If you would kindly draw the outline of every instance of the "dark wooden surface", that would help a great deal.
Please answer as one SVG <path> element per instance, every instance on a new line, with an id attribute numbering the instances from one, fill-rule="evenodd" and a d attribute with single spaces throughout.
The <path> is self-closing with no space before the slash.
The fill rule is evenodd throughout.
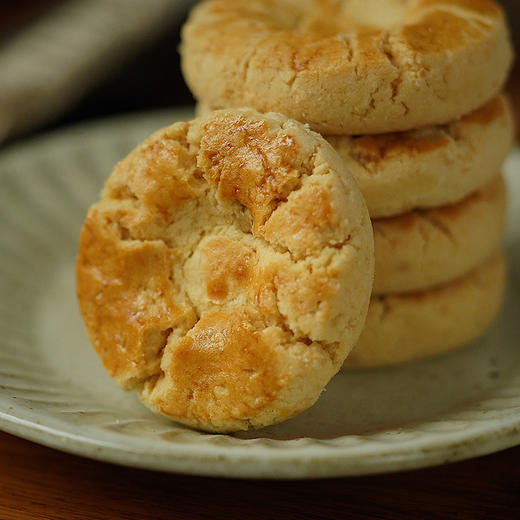
<path id="1" fill-rule="evenodd" d="M 0 432 L 0 520 L 149 519 L 269 519 L 273 518 L 294 519 L 314 518 L 327 519 L 464 519 L 520 519 L 520 447 L 472 460 L 435 468 L 399 474 L 343 479 L 283 482 L 226 480 L 181 476 L 119 467 L 66 454 Z M 176 31 L 171 32 L 116 78 L 111 78 L 53 126 L 60 126 L 88 118 L 117 112 L 191 102 L 190 95 L 179 75 L 178 64 L 171 51 L 177 43 Z M 509 90 L 516 106 L 517 120 L 520 124 L 520 69 L 513 74 Z M 120 87 L 121 83 L 127 86 L 123 96 Z M 167 70 L 162 66 L 167 60 L 170 66 Z M 17 23 L 23 18 L 20 9 Z M 143 69 L 148 80 L 143 82 Z M 158 83 L 164 86 L 157 90 Z"/>
<path id="2" fill-rule="evenodd" d="M 292 519 L 415 519 L 502 520 L 520 518 L 520 447 L 473 460 L 425 470 L 398 474 L 341 479 L 302 481 L 245 481 L 191 477 L 118 467 L 65 454 L 4 434 L 0 434 L 0 520 L 74 520 L 78 519 L 115 520 L 173 519 L 177 520 Z"/>

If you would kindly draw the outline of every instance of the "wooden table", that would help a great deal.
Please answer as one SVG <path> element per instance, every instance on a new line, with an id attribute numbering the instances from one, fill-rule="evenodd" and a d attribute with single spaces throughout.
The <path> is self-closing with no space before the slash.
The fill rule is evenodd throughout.
<path id="1" fill-rule="evenodd" d="M 118 467 L 65 454 L 4 434 L 0 434 L 0 520 L 74 520 L 78 519 L 101 520 L 189 519 L 228 520 L 241 519 L 254 520 L 319 518 L 323 520 L 344 518 L 355 519 L 406 519 L 509 520 L 520 517 L 520 447 L 478 459 L 420 471 L 381 476 L 309 481 L 245 481 L 191 477 Z"/>
<path id="2" fill-rule="evenodd" d="M 425 470 L 389 475 L 343 479 L 283 482 L 227 480 L 191 477 L 124 468 L 68 455 L 0 432 L 0 520 L 29 520 L 36 519 L 61 520 L 92 519 L 98 520 L 191 519 L 232 520 L 236 518 L 268 520 L 272 518 L 295 519 L 311 518 L 330 519 L 346 518 L 359 519 L 409 519 L 428 518 L 468 520 L 494 520 L 520 518 L 520 447 L 473 460 Z M 103 102 L 91 97 L 79 109 L 76 119 L 102 114 Z M 520 69 L 513 75 L 510 92 L 517 101 L 516 113 L 520 129 Z M 103 103 L 114 105 L 109 92 Z M 189 100 L 189 95 L 178 85 L 179 93 Z"/>

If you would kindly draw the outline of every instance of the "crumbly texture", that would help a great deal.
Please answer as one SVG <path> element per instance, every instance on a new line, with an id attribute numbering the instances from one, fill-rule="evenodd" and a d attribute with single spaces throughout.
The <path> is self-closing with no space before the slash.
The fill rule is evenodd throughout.
<path id="1" fill-rule="evenodd" d="M 488 184 L 500 169 L 512 146 L 514 138 L 514 125 L 511 107 L 504 95 L 499 95 L 479 109 L 445 125 L 398 133 L 358 136 L 325 136 L 326 140 L 335 148 L 356 180 L 363 194 L 372 219 L 401 215 L 416 209 L 433 208 L 458 202 Z M 208 114 L 212 109 L 200 101 L 197 105 L 197 114 Z"/>
<path id="2" fill-rule="evenodd" d="M 451 281 L 465 274 L 483 262 L 501 244 L 505 221 L 506 197 L 503 179 L 499 176 L 492 184 L 456 204 L 428 210 L 417 210 L 401 216 L 385 219 L 373 220 L 375 247 L 375 268 L 374 294 L 402 293 L 428 289 Z"/>
<path id="3" fill-rule="evenodd" d="M 510 150 L 514 139 L 514 127 L 511 109 L 504 96 L 498 96 L 476 111 L 444 126 L 434 126 L 402 133 L 354 137 L 344 136 L 326 137 L 341 157 L 356 180 L 366 200 L 371 218 L 389 217 L 406 213 L 417 208 L 431 208 L 455 203 L 487 185 L 501 168 L 502 164 Z"/>
<path id="4" fill-rule="evenodd" d="M 366 315 L 373 278 L 373 236 L 367 209 L 357 185 L 329 144 L 301 124 L 276 114 L 261 115 L 251 110 L 220 111 L 205 118 L 175 124 L 153 134 L 118 164 L 106 183 L 101 200 L 90 208 L 81 235 L 77 267 L 77 294 L 88 333 L 108 372 L 126 389 L 136 389 L 145 405 L 177 421 L 208 431 L 231 431 L 261 427 L 286 419 L 312 405 L 358 339 Z"/>
<path id="5" fill-rule="evenodd" d="M 208 0 L 195 8 L 183 30 L 181 49 L 184 76 L 195 97 L 216 108 L 248 106 L 264 112 L 274 110 L 306 123 L 324 135 L 357 135 L 409 130 L 429 125 L 444 124 L 478 108 L 498 94 L 506 79 L 513 58 L 506 22 L 501 8 L 491 0 L 310 0 Z"/>
<path id="6" fill-rule="evenodd" d="M 466 345 L 483 335 L 495 319 L 502 305 L 505 283 L 505 260 L 502 254 L 494 253 L 490 259 L 469 274 L 446 286 L 432 290 L 406 295 L 376 296 L 372 297 L 365 327 L 358 343 L 343 365 L 345 369 L 376 367 L 393 365 L 438 355 Z"/>

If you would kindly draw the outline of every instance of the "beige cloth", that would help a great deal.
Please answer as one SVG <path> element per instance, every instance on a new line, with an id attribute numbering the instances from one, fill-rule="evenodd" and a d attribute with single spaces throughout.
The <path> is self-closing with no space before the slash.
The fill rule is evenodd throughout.
<path id="1" fill-rule="evenodd" d="M 0 142 L 43 124 L 57 116 L 103 79 L 108 73 L 155 39 L 182 16 L 192 2 L 188 0 L 70 0 L 57 8 L 49 10 L 46 15 L 9 40 L 0 50 Z"/>

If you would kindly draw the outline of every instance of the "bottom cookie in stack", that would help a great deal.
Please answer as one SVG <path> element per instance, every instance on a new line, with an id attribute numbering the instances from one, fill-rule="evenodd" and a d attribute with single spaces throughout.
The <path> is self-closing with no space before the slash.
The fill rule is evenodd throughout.
<path id="1" fill-rule="evenodd" d="M 484 334 L 495 319 L 502 304 L 506 277 L 505 260 L 503 253 L 496 252 L 488 260 L 468 274 L 450 283 L 433 289 L 412 293 L 372 297 L 364 330 L 358 343 L 343 365 L 344 369 L 379 367 L 404 363 L 445 353 L 468 344 Z"/>

